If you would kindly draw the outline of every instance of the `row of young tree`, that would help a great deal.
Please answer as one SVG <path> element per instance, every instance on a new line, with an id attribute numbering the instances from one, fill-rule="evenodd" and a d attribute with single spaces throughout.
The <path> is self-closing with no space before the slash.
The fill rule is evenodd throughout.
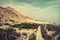
<path id="1" fill-rule="evenodd" d="M 34 29 L 38 28 L 39 24 L 32 23 L 34 24 L 28 23 L 20 23 L 22 24 L 17 24 L 11 25 L 11 27 L 15 27 L 25 29 Z"/>

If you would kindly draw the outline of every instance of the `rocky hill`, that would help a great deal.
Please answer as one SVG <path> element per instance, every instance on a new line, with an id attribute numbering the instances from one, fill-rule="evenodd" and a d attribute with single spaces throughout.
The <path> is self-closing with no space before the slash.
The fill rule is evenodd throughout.
<path id="1" fill-rule="evenodd" d="M 5 7 L 4 9 L 4 7 L 0 7 L 0 23 L 4 23 L 2 24 L 6 23 L 11 24 L 20 23 L 27 22 L 27 20 L 31 20 L 33 19 L 26 16 L 23 15 L 17 11 L 13 8 L 9 7 Z"/>
<path id="2" fill-rule="evenodd" d="M 9 5 L 8 7 L 0 7 L 0 23 L 4 24 L 8 23 L 6 24 L 14 24 L 18 23 L 16 24 L 20 23 L 18 24 L 23 23 L 38 23 L 39 24 L 40 23 L 45 24 L 43 23 L 49 24 L 46 22 L 42 22 L 36 21 L 33 19 L 29 17 L 23 15 L 17 11 L 13 8 L 12 9 Z"/>

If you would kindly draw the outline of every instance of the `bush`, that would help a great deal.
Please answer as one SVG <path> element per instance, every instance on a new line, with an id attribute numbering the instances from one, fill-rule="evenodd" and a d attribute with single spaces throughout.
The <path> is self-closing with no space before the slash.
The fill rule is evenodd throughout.
<path id="1" fill-rule="evenodd" d="M 19 38 L 20 36 L 20 34 L 16 32 L 16 30 L 11 28 L 5 29 L 5 30 L 0 28 L 0 40 L 16 40 L 18 36 Z"/>

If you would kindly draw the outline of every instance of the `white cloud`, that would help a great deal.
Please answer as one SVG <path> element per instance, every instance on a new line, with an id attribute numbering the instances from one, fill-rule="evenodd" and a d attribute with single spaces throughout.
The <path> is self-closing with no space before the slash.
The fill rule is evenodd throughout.
<path id="1" fill-rule="evenodd" d="M 57 9 L 54 9 L 59 5 L 49 6 L 44 8 L 40 8 L 34 7 L 29 4 L 24 4 L 24 6 L 22 5 L 18 5 L 17 10 L 18 10 L 22 13 L 33 18 L 42 20 L 51 22 L 55 22 L 58 23 L 59 22 L 58 18 L 59 18 L 58 14 L 59 15 L 58 13 L 60 12 L 57 12 Z"/>

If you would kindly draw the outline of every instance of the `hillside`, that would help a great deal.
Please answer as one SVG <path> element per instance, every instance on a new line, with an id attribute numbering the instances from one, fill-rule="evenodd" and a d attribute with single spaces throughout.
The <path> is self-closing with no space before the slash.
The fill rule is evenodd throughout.
<path id="1" fill-rule="evenodd" d="M 10 24 L 14 24 L 18 23 L 16 24 L 20 23 L 18 24 L 23 23 L 36 23 L 40 24 L 38 23 L 45 24 L 45 23 L 48 24 L 48 22 L 44 22 L 40 21 L 39 23 L 39 21 L 35 21 L 35 20 L 29 17 L 23 15 L 19 12 L 15 10 L 15 9 L 10 7 L 10 6 L 6 7 L 0 7 L 0 23 L 5 24 L 6 23 Z"/>
<path id="2" fill-rule="evenodd" d="M 4 9 L 4 7 L 0 7 L 0 23 L 7 23 L 11 24 L 15 23 L 13 24 L 18 23 L 22 23 L 20 22 L 24 23 L 22 22 L 28 22 L 25 20 L 31 20 L 33 19 L 23 15 L 17 11 L 13 8 L 9 7 L 5 7 Z"/>

